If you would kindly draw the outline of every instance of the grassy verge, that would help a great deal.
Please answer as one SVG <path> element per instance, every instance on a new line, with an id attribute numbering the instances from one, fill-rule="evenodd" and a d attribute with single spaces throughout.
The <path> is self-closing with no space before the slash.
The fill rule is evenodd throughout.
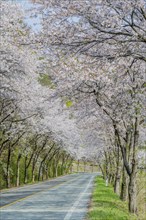
<path id="1" fill-rule="evenodd" d="M 119 198 L 113 191 L 113 187 L 111 186 L 106 187 L 105 184 L 104 180 L 100 177 L 97 177 L 95 181 L 95 187 L 93 193 L 91 204 L 87 217 L 88 220 L 136 220 L 136 217 L 128 213 L 127 204 L 126 202 L 122 202 Z"/>

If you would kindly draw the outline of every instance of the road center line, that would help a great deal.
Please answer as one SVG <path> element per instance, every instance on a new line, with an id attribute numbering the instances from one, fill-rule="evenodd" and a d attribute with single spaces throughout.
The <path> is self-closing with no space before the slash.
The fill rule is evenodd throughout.
<path id="1" fill-rule="evenodd" d="M 69 210 L 64 219 L 65 220 L 70 220 L 71 217 L 74 211 L 77 207 L 79 205 L 80 201 L 87 191 L 90 186 L 92 181 L 94 177 L 91 177 L 91 178 L 88 184 L 84 190 L 84 191 L 80 193 L 80 195 L 78 199 L 73 205 L 71 209 Z"/>

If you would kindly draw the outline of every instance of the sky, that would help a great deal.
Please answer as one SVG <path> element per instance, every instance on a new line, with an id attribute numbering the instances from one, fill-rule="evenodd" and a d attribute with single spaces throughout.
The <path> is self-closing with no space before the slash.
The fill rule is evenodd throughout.
<path id="1" fill-rule="evenodd" d="M 22 9 L 26 12 L 26 16 L 25 21 L 28 26 L 31 27 L 34 32 L 37 33 L 40 31 L 41 31 L 41 22 L 42 14 L 40 13 L 41 9 L 41 7 L 43 11 L 43 15 L 45 13 L 45 9 L 43 8 L 42 7 L 42 5 L 38 3 L 33 3 L 29 0 L 9 0 L 7 1 L 19 3 L 22 7 Z M 71 17 L 69 17 L 68 20 L 70 22 L 79 22 L 80 18 L 81 17 L 73 16 Z M 49 10 L 51 10 L 50 7 Z M 32 11 L 33 8 L 33 13 Z M 47 13 L 47 10 L 46 11 Z"/>
<path id="2" fill-rule="evenodd" d="M 22 5 L 22 9 L 26 12 L 26 16 L 25 21 L 28 26 L 32 28 L 33 31 L 37 33 L 38 32 L 41 30 L 41 21 L 42 15 L 38 12 L 37 8 L 38 9 L 43 6 L 40 6 L 42 5 L 36 3 L 32 3 L 28 0 L 7 0 L 10 2 L 14 2 L 20 4 L 21 7 Z M 30 11 L 30 9 L 34 9 L 34 12 Z"/>

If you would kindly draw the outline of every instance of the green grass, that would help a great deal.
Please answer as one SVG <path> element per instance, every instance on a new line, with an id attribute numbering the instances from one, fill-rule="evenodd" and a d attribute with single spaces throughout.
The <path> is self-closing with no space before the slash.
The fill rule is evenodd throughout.
<path id="1" fill-rule="evenodd" d="M 106 187 L 105 185 L 105 181 L 101 178 L 103 177 L 97 177 L 95 181 L 95 187 L 93 193 L 91 204 L 87 217 L 88 220 L 136 220 L 136 217 L 128 213 L 127 203 L 126 202 L 122 202 L 119 198 L 118 195 L 115 194 L 113 190 L 113 187 L 111 186 Z"/>

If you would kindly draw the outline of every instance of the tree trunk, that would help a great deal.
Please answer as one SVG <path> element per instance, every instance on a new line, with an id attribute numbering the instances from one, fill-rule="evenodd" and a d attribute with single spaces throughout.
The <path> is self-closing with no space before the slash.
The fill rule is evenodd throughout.
<path id="1" fill-rule="evenodd" d="M 136 116 L 135 120 L 134 133 L 133 137 L 134 137 L 133 145 L 132 164 L 132 169 L 131 169 L 132 171 L 129 177 L 129 185 L 128 189 L 129 203 L 129 211 L 132 213 L 136 214 L 137 212 L 137 206 L 136 202 L 137 200 L 136 196 L 137 198 L 136 186 L 136 182 L 137 166 L 137 155 L 136 148 L 138 145 L 139 132 L 138 129 L 138 117 Z"/>
<path id="2" fill-rule="evenodd" d="M 99 167 L 102 173 L 104 181 L 106 178 L 106 174 L 104 168 L 103 169 L 102 165 L 99 164 Z"/>
<path id="3" fill-rule="evenodd" d="M 43 162 L 41 162 L 39 168 L 38 177 L 38 181 L 40 181 L 40 180 L 42 169 Z"/>
<path id="4" fill-rule="evenodd" d="M 120 197 L 122 201 L 127 201 L 128 197 L 128 178 L 124 165 L 123 166 L 122 175 L 122 179 L 121 190 Z"/>
<path id="5" fill-rule="evenodd" d="M 21 154 L 19 154 L 17 160 L 17 168 L 16 181 L 16 186 L 18 187 L 20 184 L 20 164 Z"/>
<path id="6" fill-rule="evenodd" d="M 49 178 L 49 162 L 47 160 L 45 173 L 46 177 L 46 180 L 50 179 Z"/>
<path id="7" fill-rule="evenodd" d="M 70 163 L 69 161 L 66 171 L 66 174 L 68 174 L 71 170 L 73 159 L 70 159 Z"/>
<path id="8" fill-rule="evenodd" d="M 84 160 L 84 172 L 86 172 L 86 162 Z"/>
<path id="9" fill-rule="evenodd" d="M 34 184 L 35 180 L 35 170 L 33 166 L 32 171 L 32 181 Z"/>
<path id="10" fill-rule="evenodd" d="M 77 172 L 79 172 L 79 161 L 78 159 L 77 166 Z"/>
<path id="11" fill-rule="evenodd" d="M 27 181 L 27 159 L 28 159 L 26 155 L 25 160 L 24 173 L 24 182 L 26 185 Z"/>
<path id="12" fill-rule="evenodd" d="M 43 166 L 42 169 L 42 176 L 41 180 L 44 181 L 44 174 L 45 166 Z"/>
<path id="13" fill-rule="evenodd" d="M 55 156 L 54 160 L 55 170 L 55 177 L 59 176 L 58 175 L 58 170 L 59 162 L 60 154 L 59 153 Z"/>
<path id="14" fill-rule="evenodd" d="M 116 167 L 116 171 L 114 185 L 114 192 L 118 194 L 119 196 L 120 194 L 120 184 L 121 174 L 120 159 L 120 148 L 118 144 L 117 146 L 117 154 Z"/>
<path id="15" fill-rule="evenodd" d="M 109 179 L 109 165 L 108 156 L 106 152 L 104 150 L 105 160 L 105 179 Z"/>
<path id="16" fill-rule="evenodd" d="M 35 169 L 36 161 L 34 159 L 32 166 L 32 181 L 34 184 L 35 180 Z"/>
<path id="17" fill-rule="evenodd" d="M 50 163 L 49 168 L 49 177 L 52 178 L 53 174 L 53 159 Z"/>
<path id="18" fill-rule="evenodd" d="M 94 171 L 94 165 L 92 163 L 92 174 Z"/>
<path id="19" fill-rule="evenodd" d="M 6 184 L 7 188 L 10 188 L 11 181 L 10 178 L 10 166 L 11 152 L 11 147 L 9 143 L 8 151 L 7 164 L 6 177 Z"/>
<path id="20" fill-rule="evenodd" d="M 110 184 L 112 184 L 112 178 L 113 180 L 112 175 L 110 172 L 108 178 Z"/>
<path id="21" fill-rule="evenodd" d="M 111 176 L 111 183 L 113 186 L 114 188 L 115 180 L 115 175 L 113 173 Z"/>
<path id="22" fill-rule="evenodd" d="M 73 173 L 73 163 L 70 167 L 70 173 Z"/>
<path id="23" fill-rule="evenodd" d="M 61 171 L 61 175 L 64 175 L 64 167 L 65 159 L 65 155 L 63 153 L 62 158 Z"/>
<path id="24" fill-rule="evenodd" d="M 130 175 L 129 182 L 128 190 L 129 202 L 129 211 L 132 213 L 136 214 L 137 212 L 136 196 L 136 180 L 135 175 L 134 173 Z"/>
<path id="25" fill-rule="evenodd" d="M 58 175 L 58 163 L 59 162 L 55 161 L 55 177 L 59 176 Z"/>
<path id="26" fill-rule="evenodd" d="M 38 176 L 38 180 L 39 182 L 41 177 L 43 181 L 43 176 L 44 172 L 43 165 L 47 157 L 47 154 L 41 162 L 39 168 Z"/>

